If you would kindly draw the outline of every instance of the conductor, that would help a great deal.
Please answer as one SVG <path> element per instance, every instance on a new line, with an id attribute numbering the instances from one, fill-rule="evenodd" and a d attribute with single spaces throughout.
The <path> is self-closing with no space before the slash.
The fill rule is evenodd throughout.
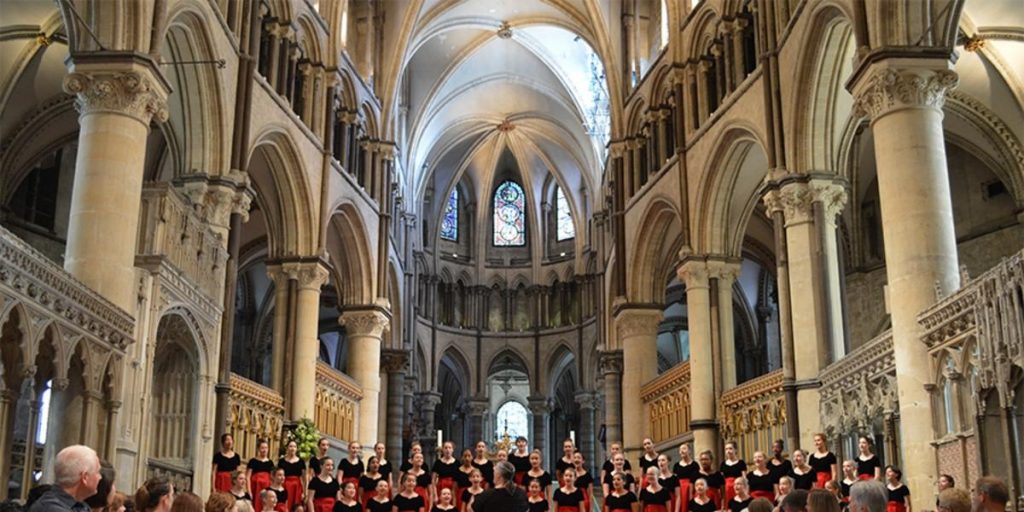
<path id="1" fill-rule="evenodd" d="M 494 487 L 483 491 L 471 500 L 471 505 L 473 512 L 527 512 L 529 507 L 525 491 L 514 483 L 515 467 L 507 461 L 497 462 L 494 471 Z"/>

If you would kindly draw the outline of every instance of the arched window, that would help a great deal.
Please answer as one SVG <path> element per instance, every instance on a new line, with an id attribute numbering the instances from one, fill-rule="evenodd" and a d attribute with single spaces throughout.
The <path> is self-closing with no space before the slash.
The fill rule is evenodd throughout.
<path id="1" fill-rule="evenodd" d="M 561 241 L 571 239 L 575 237 L 575 230 L 568 201 L 567 200 L 561 187 L 557 187 L 556 192 L 557 228 L 557 241 Z"/>
<path id="2" fill-rule="evenodd" d="M 495 246 L 525 246 L 525 197 L 522 187 L 513 181 L 506 181 L 497 188 L 494 197 L 494 231 L 493 242 Z"/>
<path id="3" fill-rule="evenodd" d="M 458 241 L 459 216 L 458 193 L 458 187 L 452 188 L 452 190 L 447 202 L 441 224 L 441 237 L 446 240 L 453 241 Z"/>
<path id="4" fill-rule="evenodd" d="M 529 437 L 528 426 L 529 428 L 529 415 L 527 409 L 520 403 L 513 400 L 509 400 L 502 405 L 498 410 L 496 417 L 496 422 L 495 439 L 501 439 L 507 431 L 510 439 L 516 439 L 518 436 Z"/>

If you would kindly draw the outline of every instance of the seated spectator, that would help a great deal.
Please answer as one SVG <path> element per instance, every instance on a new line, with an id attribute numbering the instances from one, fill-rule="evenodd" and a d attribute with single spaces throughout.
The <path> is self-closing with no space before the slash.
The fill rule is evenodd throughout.
<path id="1" fill-rule="evenodd" d="M 99 459 L 95 451 L 87 446 L 79 445 L 72 445 L 62 450 L 58 453 L 54 462 L 55 483 L 32 504 L 28 512 L 89 512 L 89 507 L 83 501 L 97 493 L 97 488 L 102 477 L 100 471 L 101 467 Z"/>

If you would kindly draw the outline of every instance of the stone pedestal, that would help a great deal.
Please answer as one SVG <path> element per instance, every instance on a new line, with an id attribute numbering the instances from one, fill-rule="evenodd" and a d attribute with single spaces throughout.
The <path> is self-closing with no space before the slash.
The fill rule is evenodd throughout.
<path id="1" fill-rule="evenodd" d="M 316 366 L 319 355 L 319 343 L 318 334 L 319 326 L 320 292 L 321 288 L 328 278 L 328 271 L 318 262 L 310 263 L 284 263 L 281 269 L 295 282 L 296 296 L 294 311 L 295 334 L 293 350 L 290 356 L 291 367 L 290 378 L 290 418 L 296 420 L 304 418 L 314 419 L 316 384 Z"/>
<path id="2" fill-rule="evenodd" d="M 605 423 L 605 450 L 613 443 L 622 441 L 622 387 L 623 355 L 622 350 L 616 351 L 602 351 L 599 356 L 599 364 L 603 379 Z"/>
<path id="3" fill-rule="evenodd" d="M 948 59 L 919 59 L 889 58 L 875 63 L 854 78 L 855 111 L 870 117 L 874 139 L 892 323 L 893 343 L 899 395 L 900 433 L 906 482 L 911 492 L 914 508 L 920 510 L 931 508 L 932 484 L 937 477 L 930 442 L 933 438 L 931 400 L 925 388 L 932 380 L 927 349 L 921 340 L 922 330 L 916 315 L 937 301 L 937 291 L 944 295 L 955 292 L 960 284 L 957 252 L 942 124 L 945 93 L 958 82 Z"/>
<path id="4" fill-rule="evenodd" d="M 151 118 L 163 122 L 167 119 L 166 98 L 170 89 L 153 61 L 136 54 L 78 55 L 69 63 L 69 73 L 64 80 L 64 91 L 76 96 L 80 127 L 74 184 L 72 194 L 65 261 L 66 270 L 121 308 L 134 315 L 137 299 L 134 264 L 147 140 Z"/>
<path id="5" fill-rule="evenodd" d="M 402 437 L 404 426 L 404 386 L 407 372 L 406 367 L 409 360 L 408 351 L 389 349 L 382 352 L 382 368 L 387 372 L 388 380 L 387 392 L 386 447 L 386 455 L 389 460 L 402 461 Z"/>
<path id="6" fill-rule="evenodd" d="M 383 309 L 375 306 L 370 308 L 345 311 L 339 321 L 346 329 L 346 339 L 349 345 L 349 353 L 347 371 L 360 385 L 363 395 L 359 405 L 359 421 L 357 437 L 364 447 L 372 447 L 378 439 L 379 399 L 381 384 L 381 342 L 383 333 L 390 324 L 390 315 Z"/>
<path id="7" fill-rule="evenodd" d="M 628 460 L 636 460 L 642 452 L 642 440 L 647 434 L 648 416 L 640 399 L 642 385 L 657 376 L 658 361 L 657 356 L 657 329 L 663 317 L 662 309 L 633 307 L 627 305 L 619 309 L 615 315 L 616 334 L 618 339 L 618 346 L 622 347 L 623 361 L 622 384 L 622 416 L 630 421 L 624 422 L 622 429 L 624 451 Z"/>
<path id="8" fill-rule="evenodd" d="M 710 301 L 709 271 L 706 261 L 693 259 L 685 261 L 678 270 L 679 277 L 686 285 L 688 319 L 690 338 L 690 366 L 691 382 L 690 386 L 691 412 L 690 428 L 694 437 L 694 454 L 708 449 L 717 454 L 718 439 L 715 400 L 720 390 L 715 390 L 712 350 L 712 331 Z"/>

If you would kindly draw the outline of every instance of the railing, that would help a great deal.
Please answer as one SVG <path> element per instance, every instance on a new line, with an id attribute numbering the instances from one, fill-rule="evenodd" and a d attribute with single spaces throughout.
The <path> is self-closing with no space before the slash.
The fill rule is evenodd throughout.
<path id="1" fill-rule="evenodd" d="M 260 385 L 233 373 L 230 379 L 228 431 L 233 435 L 235 442 L 235 450 L 241 453 L 256 453 L 258 440 L 265 439 L 269 441 L 271 454 L 278 453 L 284 418 L 284 402 L 282 397 L 273 390 Z"/>
<path id="2" fill-rule="evenodd" d="M 677 365 L 645 384 L 641 389 L 641 399 L 648 412 L 651 439 L 657 444 L 679 437 L 690 431 L 690 365 L 688 361 Z"/>
<path id="3" fill-rule="evenodd" d="M 719 401 L 721 434 L 725 440 L 735 441 L 742 457 L 751 461 L 754 451 L 770 445 L 774 440 L 784 438 L 786 420 L 786 401 L 782 386 L 783 371 L 779 369 L 743 383 L 723 393 Z"/>
<path id="4" fill-rule="evenodd" d="M 167 183 L 147 184 L 142 193 L 142 203 L 138 237 L 138 258 L 144 261 L 149 260 L 165 261 L 182 273 L 187 280 L 195 285 L 208 299 L 219 302 L 223 292 L 224 265 L 227 259 L 227 251 L 223 248 L 221 239 L 201 218 L 187 201 Z"/>
<path id="5" fill-rule="evenodd" d="M 363 397 L 358 384 L 349 377 L 341 373 L 322 362 L 318 361 L 316 371 L 316 390 L 314 422 L 322 433 L 343 441 L 353 440 L 355 433 L 359 400 Z"/>
<path id="6" fill-rule="evenodd" d="M 898 399 L 896 383 L 896 374 L 891 331 L 886 331 L 821 371 L 820 408 L 823 430 L 832 437 L 859 431 L 869 431 L 878 418 L 891 418 L 898 410 Z"/>

